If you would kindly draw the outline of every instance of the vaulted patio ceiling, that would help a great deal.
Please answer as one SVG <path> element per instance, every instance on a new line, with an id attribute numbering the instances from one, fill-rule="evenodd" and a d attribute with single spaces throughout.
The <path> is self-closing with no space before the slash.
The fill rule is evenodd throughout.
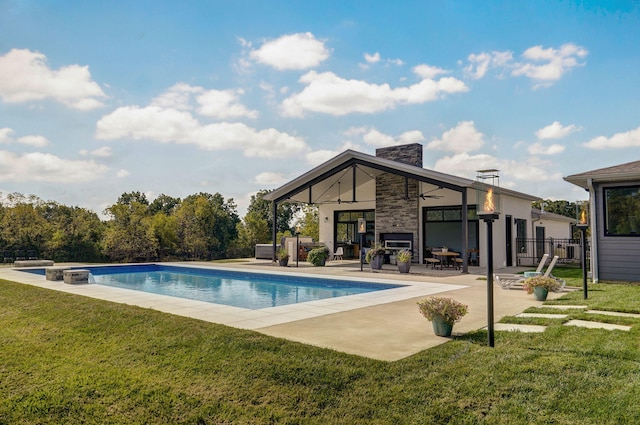
<path id="1" fill-rule="evenodd" d="M 350 150 L 347 150 L 335 157 L 266 195 L 265 199 L 278 203 L 286 201 L 315 204 L 350 202 L 375 201 L 375 194 L 367 193 L 365 186 L 373 183 L 378 176 L 385 173 L 390 173 L 436 186 L 460 192 L 473 185 L 475 181 L 433 171 L 412 165 L 373 156 Z"/>

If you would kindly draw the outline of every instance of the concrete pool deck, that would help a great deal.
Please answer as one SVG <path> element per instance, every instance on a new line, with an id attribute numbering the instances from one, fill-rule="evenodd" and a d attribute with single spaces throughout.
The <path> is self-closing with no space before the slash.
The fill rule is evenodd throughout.
<path id="1" fill-rule="evenodd" d="M 0 268 L 0 278 L 31 285 L 104 300 L 149 308 L 168 313 L 255 331 L 272 336 L 380 360 L 395 361 L 450 340 L 435 336 L 430 322 L 419 314 L 416 302 L 425 296 L 434 295 L 451 297 L 469 306 L 469 313 L 453 326 L 455 335 L 487 327 L 487 299 L 486 272 L 481 268 L 470 268 L 470 274 L 462 274 L 458 271 L 436 271 L 414 264 L 409 275 L 402 275 L 394 271 L 397 267 L 386 265 L 382 272 L 371 272 L 367 266 L 361 273 L 359 263 L 351 261 L 330 262 L 327 267 L 313 267 L 300 263 L 300 267 L 278 267 L 266 260 L 251 260 L 245 262 L 218 264 L 194 262 L 166 264 L 196 267 L 209 267 L 260 272 L 298 274 L 401 284 L 406 286 L 381 291 L 256 310 L 252 310 L 92 284 L 74 285 L 45 280 L 45 276 L 21 272 L 12 268 Z M 543 304 L 522 290 L 503 290 L 494 284 L 494 321 L 498 322 L 503 316 L 513 316 L 530 307 Z M 561 294 L 551 293 L 549 299 L 558 298 Z"/>

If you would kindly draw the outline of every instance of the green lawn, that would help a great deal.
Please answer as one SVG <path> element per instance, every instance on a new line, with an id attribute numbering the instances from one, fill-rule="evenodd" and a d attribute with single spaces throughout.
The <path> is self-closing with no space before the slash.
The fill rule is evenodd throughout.
<path id="1" fill-rule="evenodd" d="M 496 333 L 495 348 L 486 347 L 486 332 L 476 332 L 397 362 L 382 362 L 313 347 L 240 330 L 152 311 L 37 288 L 0 280 L 0 424 L 426 424 L 640 424 L 640 319 L 623 319 L 634 326 L 630 332 L 564 327 L 554 319 L 543 334 Z M 613 308 L 640 313 L 640 286 L 602 285 L 590 287 L 589 306 L 600 309 Z M 555 303 L 583 303 L 581 292 L 576 292 Z"/>

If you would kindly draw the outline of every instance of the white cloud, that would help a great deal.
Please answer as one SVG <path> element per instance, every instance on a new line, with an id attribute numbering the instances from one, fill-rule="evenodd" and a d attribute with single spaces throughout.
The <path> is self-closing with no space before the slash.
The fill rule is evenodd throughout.
<path id="1" fill-rule="evenodd" d="M 257 130 L 240 123 L 224 123 L 202 124 L 187 112 L 150 106 L 142 108 L 135 106 L 120 107 L 97 122 L 96 138 L 101 140 L 130 139 L 139 140 L 143 139 L 163 143 L 173 143 L 196 146 L 205 150 L 216 150 L 239 149 L 248 157 L 291 157 L 305 153 L 309 149 L 303 139 L 272 129 Z"/>
<path id="2" fill-rule="evenodd" d="M 369 145 L 380 147 L 423 142 L 425 139 L 421 131 L 417 130 L 406 131 L 395 137 L 381 132 L 374 128 L 364 127 L 353 127 L 344 132 L 345 136 L 352 137 L 356 136 L 362 138 L 363 142 Z"/>
<path id="3" fill-rule="evenodd" d="M 23 144 L 35 147 L 42 147 L 46 146 L 50 143 L 48 139 L 43 136 L 33 135 L 27 135 L 29 136 L 24 136 L 17 139 L 16 140 L 17 143 Z"/>
<path id="4" fill-rule="evenodd" d="M 284 116 L 297 117 L 303 116 L 305 111 L 316 112 L 339 116 L 351 113 L 366 113 L 370 114 L 394 108 L 399 104 L 418 104 L 435 100 L 447 94 L 452 93 L 466 92 L 468 88 L 463 82 L 451 77 L 446 77 L 439 80 L 425 79 L 414 85 L 393 89 L 387 84 L 373 84 L 359 80 L 346 80 L 331 72 L 318 73 L 311 71 L 301 77 L 299 81 L 307 85 L 302 91 L 291 96 L 283 101 L 281 111 Z"/>
<path id="5" fill-rule="evenodd" d="M 68 160 L 60 158 L 54 155 L 36 152 L 24 154 L 20 156 L 14 153 L 6 151 L 0 151 L 0 181 L 63 183 L 82 183 L 99 179 L 105 174 L 108 168 L 92 160 L 88 161 Z"/>
<path id="6" fill-rule="evenodd" d="M 473 79 L 478 79 L 483 78 L 490 69 L 504 67 L 511 61 L 513 56 L 512 52 L 508 51 L 500 52 L 494 51 L 489 53 L 485 52 L 478 54 L 470 54 L 468 57 L 469 65 L 464 70 L 466 75 Z"/>
<path id="7" fill-rule="evenodd" d="M 194 95 L 197 106 L 197 112 L 202 115 L 222 119 L 237 118 L 241 117 L 254 118 L 258 117 L 258 112 L 254 110 L 250 110 L 245 106 L 239 102 L 239 96 L 245 93 L 242 89 L 216 90 L 206 90 L 202 87 L 196 87 L 183 83 L 177 83 L 166 91 L 152 100 L 150 105 L 164 109 L 171 109 L 181 111 L 190 111 L 194 109 L 193 99 Z"/>
<path id="8" fill-rule="evenodd" d="M 375 52 L 374 54 L 364 53 L 364 58 L 367 63 L 359 63 L 360 68 L 364 70 L 369 69 L 370 65 L 380 63 L 381 61 L 386 64 L 390 64 L 398 66 L 404 65 L 403 61 L 399 59 L 382 59 L 379 52 Z"/>
<path id="9" fill-rule="evenodd" d="M 74 109 L 89 110 L 104 106 L 98 99 L 107 97 L 97 83 L 92 81 L 88 66 L 72 65 L 66 66 L 56 70 L 50 69 L 47 64 L 45 55 L 25 49 L 14 49 L 0 57 L 0 98 L 9 103 L 21 103 L 48 99 L 52 99 Z"/>
<path id="10" fill-rule="evenodd" d="M 452 156 L 448 156 L 440 159 L 434 164 L 434 170 L 468 178 L 475 179 L 477 170 L 486 169 L 498 169 L 500 173 L 501 184 L 514 180 L 529 182 L 550 181 L 556 180 L 561 181 L 562 173 L 556 172 L 551 172 L 552 165 L 548 162 L 529 158 L 526 162 L 520 162 L 512 160 L 499 159 L 490 155 L 486 154 L 469 155 L 468 153 L 459 153 Z"/>
<path id="11" fill-rule="evenodd" d="M 439 75 L 446 74 L 450 72 L 441 68 L 432 66 L 426 64 L 422 64 L 414 67 L 412 70 L 414 73 L 423 79 L 434 79 Z"/>
<path id="12" fill-rule="evenodd" d="M 299 70 L 311 68 L 318 65 L 328 58 L 330 54 L 330 50 L 326 48 L 323 42 L 316 39 L 311 32 L 286 35 L 282 36 L 274 40 L 266 41 L 260 48 L 253 50 L 249 54 L 250 58 L 257 62 L 271 66 L 279 70 Z"/>
<path id="13" fill-rule="evenodd" d="M 585 147 L 602 150 L 602 149 L 619 148 L 640 147 L 640 127 L 636 128 L 636 129 L 625 132 L 617 133 L 609 138 L 602 136 L 597 137 L 583 144 Z"/>
<path id="14" fill-rule="evenodd" d="M 15 132 L 13 129 L 9 128 L 0 128 L 0 143 L 6 144 L 14 142 L 13 141 L 13 135 Z"/>
<path id="15" fill-rule="evenodd" d="M 565 146 L 558 144 L 554 144 L 549 146 L 545 146 L 538 142 L 537 142 L 528 147 L 528 152 L 533 155 L 555 155 L 561 153 L 565 150 Z"/>
<path id="16" fill-rule="evenodd" d="M 116 177 L 119 178 L 124 178 L 128 176 L 129 176 L 130 173 L 127 170 L 121 169 L 116 173 Z"/>
<path id="17" fill-rule="evenodd" d="M 177 83 L 166 91 L 155 98 L 151 101 L 150 105 L 160 107 L 160 108 L 182 110 L 194 110 L 191 101 L 192 95 L 201 93 L 205 90 L 201 87 L 195 87 L 185 83 Z"/>
<path id="18" fill-rule="evenodd" d="M 371 64 L 380 62 L 380 58 L 381 60 L 379 52 L 377 52 L 372 55 L 367 53 L 364 53 L 364 57 L 366 62 Z"/>
<path id="19" fill-rule="evenodd" d="M 49 140 L 43 136 L 35 135 L 28 135 L 17 138 L 14 138 L 15 131 L 10 128 L 0 128 L 0 144 L 5 144 L 18 143 L 31 146 L 38 147 L 42 147 L 46 146 L 50 144 Z"/>
<path id="20" fill-rule="evenodd" d="M 208 90 L 197 97 L 197 100 L 200 105 L 197 112 L 203 115 L 213 117 L 220 119 L 224 119 L 244 117 L 251 118 L 257 118 L 258 112 L 254 110 L 250 110 L 238 101 L 239 95 L 245 94 L 243 90 L 239 89 L 235 90 Z"/>
<path id="21" fill-rule="evenodd" d="M 104 146 L 91 151 L 89 151 L 85 149 L 82 149 L 79 153 L 84 156 L 90 156 L 106 158 L 112 156 L 112 152 L 110 147 L 106 146 Z"/>
<path id="22" fill-rule="evenodd" d="M 326 149 L 322 150 L 313 151 L 306 154 L 306 160 L 308 164 L 312 166 L 316 166 L 321 164 L 343 152 L 348 149 L 357 150 L 359 149 L 359 146 L 350 142 L 345 142 L 342 146 L 335 150 Z"/>
<path id="23" fill-rule="evenodd" d="M 585 65 L 578 60 L 585 58 L 589 52 L 584 48 L 568 42 L 558 48 L 544 48 L 540 45 L 531 47 L 522 53 L 522 61 L 513 63 L 513 53 L 509 51 L 501 51 L 483 52 L 476 54 L 470 54 L 467 59 L 469 63 L 464 69 L 465 74 L 470 78 L 475 79 L 483 78 L 491 69 L 498 69 L 501 77 L 503 72 L 510 70 L 513 76 L 525 76 L 535 81 L 534 88 L 550 86 L 574 67 Z"/>
<path id="24" fill-rule="evenodd" d="M 269 186 L 274 186 L 283 184 L 289 180 L 282 173 L 272 172 L 264 172 L 255 176 L 253 180 L 254 183 Z"/>
<path id="25" fill-rule="evenodd" d="M 546 49 L 539 45 L 527 49 L 522 55 L 526 61 L 515 65 L 512 75 L 518 76 L 523 75 L 537 82 L 536 87 L 543 87 L 552 85 L 555 81 L 559 80 L 566 72 L 577 66 L 584 66 L 578 60 L 584 58 L 588 55 L 588 51 L 582 47 L 576 45 L 572 43 L 563 44 L 559 49 L 549 48 Z"/>
<path id="26" fill-rule="evenodd" d="M 572 133 L 579 130 L 579 127 L 574 125 L 562 126 L 560 122 L 554 121 L 553 123 L 536 131 L 535 135 L 541 140 L 548 139 L 556 139 L 563 138 Z"/>
<path id="27" fill-rule="evenodd" d="M 448 151 L 458 153 L 468 152 L 476 150 L 480 148 L 484 145 L 484 134 L 478 131 L 475 127 L 473 121 L 462 121 L 457 124 L 457 126 L 444 132 L 440 139 L 435 139 L 428 143 L 426 147 L 428 149 Z"/>

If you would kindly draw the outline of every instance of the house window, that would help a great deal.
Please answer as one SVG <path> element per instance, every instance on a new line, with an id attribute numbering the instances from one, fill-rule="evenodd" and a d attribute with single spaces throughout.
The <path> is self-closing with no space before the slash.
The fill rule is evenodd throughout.
<path id="1" fill-rule="evenodd" d="M 622 187 L 610 187 L 604 188 L 604 217 L 605 227 L 604 232 L 605 236 L 640 236 L 640 186 L 624 186 Z"/>
<path id="2" fill-rule="evenodd" d="M 518 253 L 523 254 L 527 252 L 527 246 L 526 242 L 527 234 L 527 225 L 526 227 L 527 221 L 524 219 L 515 219 L 516 229 L 516 248 Z"/>
<path id="3" fill-rule="evenodd" d="M 357 210 L 355 211 L 339 211 L 335 212 L 335 233 L 334 233 L 337 246 L 351 242 L 359 243 L 360 239 L 360 235 L 357 230 L 358 219 L 366 219 L 366 231 L 364 238 L 365 246 L 370 246 L 375 239 L 375 212 L 372 210 Z"/>
<path id="4" fill-rule="evenodd" d="M 455 206 L 451 207 L 424 207 L 425 215 L 425 222 L 437 222 L 441 221 L 450 222 L 460 222 L 462 219 L 461 215 L 462 208 L 459 206 Z M 468 220 L 478 220 L 476 209 L 476 205 L 468 206 L 467 215 Z"/>

